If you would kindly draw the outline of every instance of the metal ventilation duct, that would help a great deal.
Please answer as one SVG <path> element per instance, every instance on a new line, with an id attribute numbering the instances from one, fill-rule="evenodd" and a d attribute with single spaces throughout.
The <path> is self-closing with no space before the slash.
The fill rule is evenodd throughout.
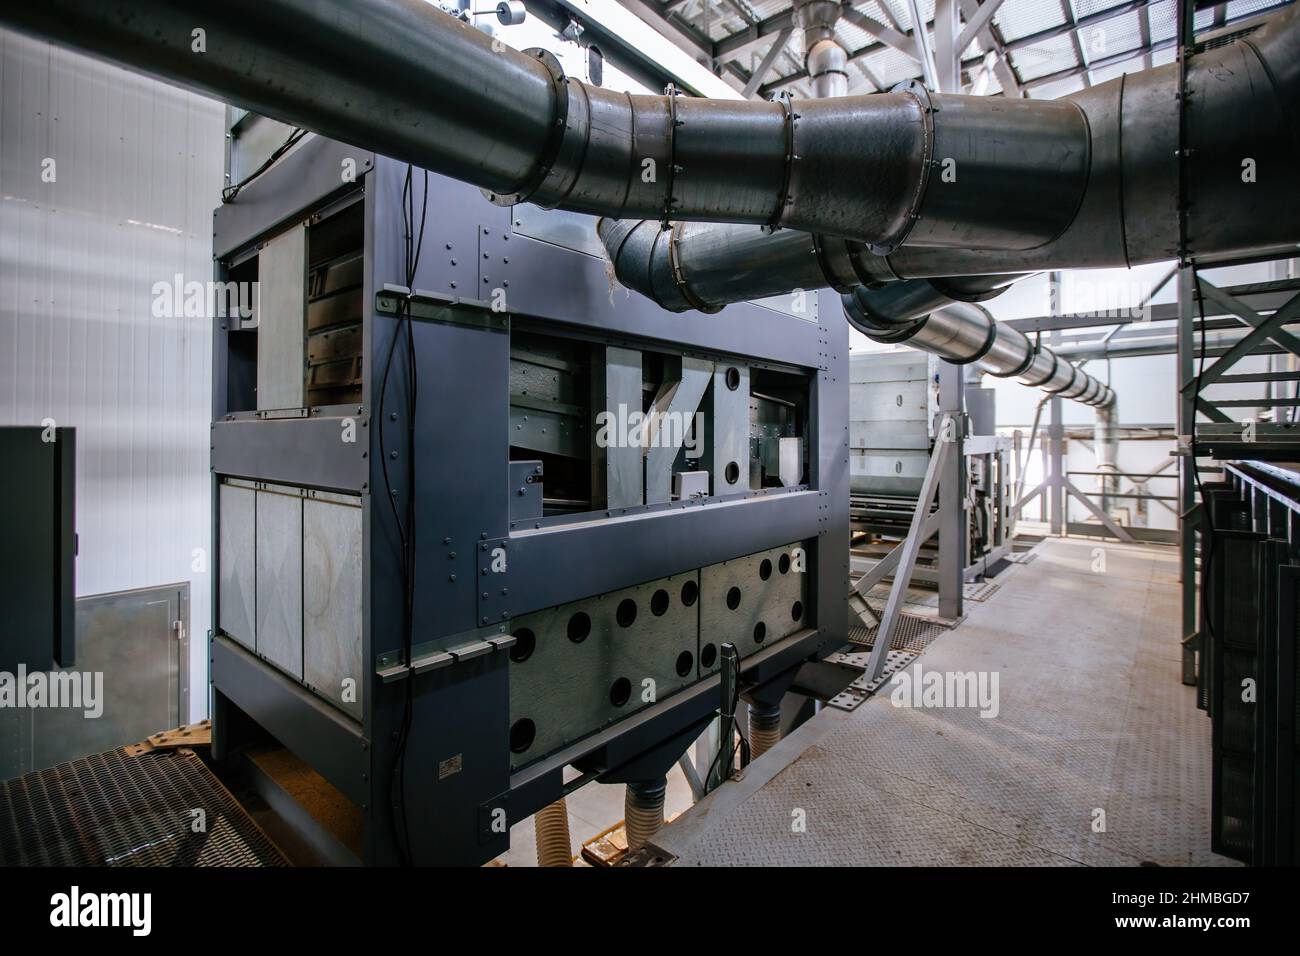
<path id="1" fill-rule="evenodd" d="M 1004 193 L 1020 189 L 1023 169 L 1041 170 L 1050 151 L 1040 139 L 1023 136 L 1016 122 L 1044 120 L 1037 101 L 982 98 L 994 113 L 970 119 L 980 163 L 970 171 L 966 157 L 953 154 L 943 133 L 981 98 L 958 96 L 933 97 L 935 138 L 917 225 L 890 255 L 851 239 L 742 225 L 677 223 L 661 237 L 654 234 L 660 224 L 604 221 L 598 226 L 619 280 L 670 309 L 716 310 L 726 303 L 828 285 L 840 291 L 907 278 L 969 276 L 1073 268 L 1124 267 L 1178 257 L 1178 67 L 1173 64 L 1093 86 L 1054 105 L 1077 109 L 1087 122 L 1080 131 L 1063 122 L 1037 130 L 1087 168 L 1084 182 L 1068 176 L 1069 188 L 1049 198 L 1032 174 L 1022 187 L 1039 202 L 1057 203 L 1069 222 L 1049 238 L 999 236 L 994 243 L 968 233 L 937 236 L 935 227 L 923 228 L 938 197 L 944 197 L 943 222 L 984 219 L 1014 232 L 1019 207 L 1003 207 Z M 1194 55 L 1187 68 L 1188 236 L 1193 257 L 1291 248 L 1300 237 L 1300 178 L 1292 174 L 1300 138 L 1300 12 L 1293 6 L 1281 10 L 1253 35 Z M 961 206 L 965 214 L 952 213 L 949 201 Z"/>
<path id="2" fill-rule="evenodd" d="M 1132 74 L 1056 102 L 925 93 L 918 85 L 894 92 L 801 101 L 755 102 L 619 94 L 565 77 L 551 54 L 514 51 L 421 0 L 140 0 L 127 4 L 45 0 L 0 6 L 0 23 L 34 33 L 288 122 L 474 183 L 504 202 L 524 201 L 613 217 L 689 220 L 786 227 L 824 237 L 781 239 L 795 279 L 811 254 L 821 260 L 823 280 L 841 287 L 896 278 L 1131 264 L 1172 257 L 1177 245 L 1178 77 L 1175 65 Z M 1291 172 L 1300 128 L 1300 32 L 1291 6 L 1251 37 L 1194 56 L 1187 74 L 1192 251 L 1210 253 L 1293 243 L 1300 218 L 1300 186 Z M 700 280 L 686 229 L 676 229 L 676 239 L 655 249 L 685 284 Z M 617 259 L 629 286 L 656 270 Z M 1257 182 L 1243 182 L 1242 163 L 1253 160 Z M 677 307 L 709 299 L 683 292 Z"/>
<path id="3" fill-rule="evenodd" d="M 802 31 L 806 51 L 804 65 L 810 79 L 814 96 L 818 98 L 847 96 L 848 90 L 848 52 L 837 38 L 835 28 L 841 17 L 842 6 L 839 0 L 796 0 L 793 13 L 794 22 Z"/>
<path id="4" fill-rule="evenodd" d="M 606 216 L 654 219 L 648 224 L 603 222 L 600 229 L 620 280 L 671 309 L 713 309 L 729 301 L 830 284 L 841 292 L 901 279 L 1129 265 L 1172 258 L 1178 250 L 1179 78 L 1176 64 L 1131 74 L 1055 102 L 931 94 L 919 86 L 873 95 L 769 103 L 618 94 L 563 76 L 556 58 L 541 51 L 515 52 L 421 0 L 141 0 L 128 4 L 45 0 L 0 6 L 0 22 L 297 125 L 476 184 L 504 203 L 526 201 Z M 1300 32 L 1294 5 L 1249 37 L 1198 54 L 1188 62 L 1185 111 L 1191 252 L 1196 256 L 1292 246 L 1300 233 L 1300 178 L 1292 174 L 1300 135 Z M 980 361 L 1066 393 L 1082 386 L 1042 351 L 1022 370 L 1026 345 L 987 331 L 991 343 Z M 937 312 L 915 327 L 914 339 L 959 352 L 982 321 L 970 308 Z M 821 30 L 829 10 L 810 2 L 800 14 Z M 739 224 L 692 227 L 669 219 Z M 834 53 L 821 72 L 834 74 Z"/>
<path id="5" fill-rule="evenodd" d="M 729 101 L 616 93 L 563 76 L 556 58 L 540 51 L 516 52 L 420 0 L 141 0 L 127 4 L 45 0 L 0 6 L 0 23 L 68 45 L 290 123 L 476 184 L 504 202 L 524 201 L 606 216 L 750 223 L 851 238 L 886 253 L 906 242 L 938 247 L 1028 250 L 1053 240 L 1069 226 L 1089 177 L 1089 134 L 1084 110 L 1073 102 L 1004 102 L 982 97 L 929 96 L 923 89 L 805 101 Z M 942 163 L 952 160 L 961 171 L 959 183 L 939 184 Z"/>
<path id="6" fill-rule="evenodd" d="M 973 281 L 963 291 L 922 280 L 902 282 L 876 290 L 861 287 L 843 297 L 845 314 L 850 324 L 877 342 L 908 345 L 957 364 L 976 364 L 985 371 L 998 377 L 1017 378 L 1021 383 L 1040 388 L 1049 393 L 1105 409 L 1114 403 L 1114 392 L 1098 379 L 1057 356 L 1049 347 L 1037 346 L 1018 330 L 998 322 L 975 301 L 1002 292 L 1011 276 Z"/>

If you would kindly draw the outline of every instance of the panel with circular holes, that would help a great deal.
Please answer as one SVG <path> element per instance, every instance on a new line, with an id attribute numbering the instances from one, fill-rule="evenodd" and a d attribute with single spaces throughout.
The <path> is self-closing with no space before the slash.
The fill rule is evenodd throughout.
<path id="1" fill-rule="evenodd" d="M 512 623 L 516 644 L 511 648 L 510 681 L 511 768 L 524 766 L 649 705 L 643 698 L 646 678 L 654 681 L 655 698 L 661 700 L 697 679 L 699 575 L 687 573 L 521 616 Z"/>
<path id="2" fill-rule="evenodd" d="M 734 642 L 742 659 L 810 626 L 808 587 L 808 550 L 804 545 L 793 544 L 706 567 L 700 572 L 700 651 L 697 655 L 701 675 L 714 671 L 719 665 L 718 648 L 726 641 Z M 798 572 L 794 549 L 804 547 L 803 573 Z"/>

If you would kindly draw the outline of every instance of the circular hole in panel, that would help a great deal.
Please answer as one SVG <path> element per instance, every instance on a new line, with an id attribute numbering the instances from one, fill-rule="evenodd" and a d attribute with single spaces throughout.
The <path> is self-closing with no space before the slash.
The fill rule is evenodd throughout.
<path id="1" fill-rule="evenodd" d="M 527 718 L 522 718 L 514 723 L 510 729 L 509 742 L 511 751 L 516 754 L 522 754 L 530 748 L 536 736 L 536 727 L 533 721 Z"/>
<path id="2" fill-rule="evenodd" d="M 764 559 L 760 565 L 759 571 L 760 579 L 765 581 L 769 579 L 772 573 L 773 567 L 770 559 Z"/>
<path id="3" fill-rule="evenodd" d="M 609 694 L 610 703 L 617 707 L 622 707 L 629 701 L 631 694 L 631 683 L 629 679 L 625 677 L 619 677 L 611 686 Z"/>
<path id="4" fill-rule="evenodd" d="M 795 601 L 791 610 L 792 619 L 797 622 L 803 617 L 803 604 L 799 601 Z"/>
<path id="5" fill-rule="evenodd" d="M 741 601 L 742 593 L 739 587 L 733 586 L 728 591 L 726 597 L 726 603 L 729 609 L 736 610 L 739 606 Z"/>
<path id="6" fill-rule="evenodd" d="M 728 484 L 736 484 L 739 478 L 740 471 L 738 463 L 734 461 L 728 464 L 725 468 L 724 473 L 725 478 Z"/>
<path id="7" fill-rule="evenodd" d="M 661 616 L 668 610 L 670 602 L 670 597 L 667 591 L 663 589 L 658 589 L 653 593 L 650 603 L 650 609 L 655 616 Z"/>
<path id="8" fill-rule="evenodd" d="M 783 554 L 780 558 L 778 564 L 779 571 L 783 575 L 788 573 L 791 565 L 790 559 L 787 554 Z"/>
<path id="9" fill-rule="evenodd" d="M 717 658 L 717 649 L 715 645 L 711 643 L 705 645 L 701 650 L 701 658 L 700 656 L 701 665 L 706 669 L 712 668 L 716 662 Z"/>
<path id="10" fill-rule="evenodd" d="M 521 628 L 512 635 L 517 642 L 509 650 L 510 660 L 516 663 L 521 663 L 527 660 L 535 650 L 536 644 L 536 637 L 533 631 L 527 628 Z"/>
<path id="11" fill-rule="evenodd" d="M 697 599 L 699 590 L 698 585 L 694 580 L 687 580 L 683 585 L 681 589 L 681 600 L 683 605 L 688 607 L 693 605 Z"/>
<path id="12" fill-rule="evenodd" d="M 626 628 L 631 626 L 635 622 L 637 615 L 637 604 L 633 599 L 627 598 L 620 602 L 616 611 L 616 619 L 619 626 Z"/>
<path id="13" fill-rule="evenodd" d="M 694 659 L 693 654 L 689 651 L 683 651 L 678 656 L 676 662 L 676 673 L 681 677 L 685 677 L 689 675 L 693 669 L 694 665 Z"/>
<path id="14" fill-rule="evenodd" d="M 756 643 L 762 643 L 766 636 L 766 626 L 761 620 L 754 626 L 753 638 Z"/>
<path id="15" fill-rule="evenodd" d="M 570 617 L 567 628 L 567 633 L 570 640 L 575 643 L 580 643 L 588 637 L 591 631 L 591 618 L 584 612 L 578 612 Z"/>

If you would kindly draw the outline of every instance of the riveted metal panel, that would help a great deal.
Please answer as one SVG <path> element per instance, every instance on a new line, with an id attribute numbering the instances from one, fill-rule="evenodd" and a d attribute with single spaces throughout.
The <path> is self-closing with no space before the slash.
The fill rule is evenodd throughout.
<path id="1" fill-rule="evenodd" d="M 363 607 L 363 568 L 362 563 L 363 513 L 361 499 L 333 496 L 303 499 L 303 680 L 310 688 L 358 719 L 362 716 L 362 698 L 367 676 L 363 669 L 362 650 Z"/>
<path id="2" fill-rule="evenodd" d="M 265 244 L 259 254 L 258 277 L 259 289 L 257 309 L 257 409 L 279 409 L 298 408 L 304 406 L 307 237 L 306 224 L 300 223 Z"/>
<path id="3" fill-rule="evenodd" d="M 716 670 L 720 659 L 709 652 L 707 647 L 719 648 L 724 641 L 735 644 L 742 658 L 809 626 L 808 551 L 803 545 L 796 543 L 705 567 L 700 573 L 700 661 L 702 674 Z"/>
<path id="4" fill-rule="evenodd" d="M 255 648 L 256 493 L 251 486 L 240 483 L 224 482 L 219 486 L 219 538 L 218 629 L 251 650 Z"/>
<path id="5" fill-rule="evenodd" d="M 749 457 L 750 371 L 748 366 L 740 363 L 720 362 L 715 368 L 710 392 L 711 398 L 706 394 L 705 446 L 704 467 L 711 473 L 712 493 L 717 497 L 745 491 L 749 486 L 750 474 Z"/>
<path id="6" fill-rule="evenodd" d="M 303 678 L 302 529 L 302 499 L 298 494 L 259 489 L 256 493 L 256 653 L 298 679 Z"/>
<path id="7" fill-rule="evenodd" d="M 511 650 L 510 683 L 510 716 L 512 729 L 522 721 L 531 721 L 535 732 L 531 745 L 512 756 L 512 766 L 521 766 L 666 697 L 696 679 L 697 608 L 683 600 L 698 593 L 698 575 L 687 573 L 523 616 L 512 627 L 518 642 Z"/>
<path id="8" fill-rule="evenodd" d="M 215 422 L 212 426 L 212 468 L 215 473 L 344 491 L 360 492 L 368 490 L 369 470 L 368 452 L 369 418 L 358 406 L 337 407 L 339 414 L 279 419 L 240 419 Z"/>

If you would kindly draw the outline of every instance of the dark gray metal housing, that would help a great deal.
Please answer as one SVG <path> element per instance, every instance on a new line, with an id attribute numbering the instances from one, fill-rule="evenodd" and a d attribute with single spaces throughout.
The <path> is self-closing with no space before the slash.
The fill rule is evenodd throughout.
<path id="1" fill-rule="evenodd" d="M 573 763 L 598 779 L 618 779 L 621 767 L 706 721 L 719 705 L 718 672 L 699 667 L 672 693 L 537 759 L 518 760 L 510 750 L 511 623 L 519 617 L 799 542 L 809 551 L 803 624 L 743 658 L 745 683 L 758 688 L 845 641 L 847 575 L 847 328 L 832 297 L 813 298 L 805 318 L 749 303 L 730 306 L 706 322 L 666 312 L 642 297 L 611 288 L 602 258 L 535 236 L 540 230 L 463 184 L 431 174 L 423 251 L 411 301 L 419 383 L 416 443 L 406 437 L 404 365 L 394 365 L 384 417 L 379 416 L 381 374 L 405 295 L 401 201 L 407 165 L 311 137 L 215 216 L 219 280 L 248 275 L 265 241 L 289 228 L 325 229 L 340 217 L 354 217 L 364 232 L 360 401 L 292 410 L 257 409 L 251 391 L 250 328 L 220 319 L 214 330 L 214 537 L 222 550 L 222 488 L 282 497 L 285 486 L 301 489 L 301 501 L 356 500 L 363 514 L 362 691 L 354 713 L 256 646 L 219 628 L 211 644 L 214 746 L 223 755 L 263 731 L 272 734 L 356 803 L 365 816 L 365 861 L 391 864 L 401 858 L 392 815 L 394 743 L 410 685 L 414 712 L 405 781 L 412 858 L 419 863 L 481 863 L 509 845 L 499 821 L 516 822 L 563 795 L 562 768 Z M 541 332 L 608 349 L 639 349 L 743 365 L 751 374 L 782 373 L 803 384 L 808 403 L 807 471 L 796 486 L 737 489 L 705 498 L 614 508 L 594 514 L 538 516 L 518 487 L 534 463 L 512 461 L 512 340 Z M 405 462 L 413 455 L 418 490 L 414 677 L 402 662 L 402 572 L 382 467 L 384 451 L 404 496 Z M 356 182 L 320 175 L 356 158 Z M 360 438 L 349 444 L 338 437 L 351 422 Z M 491 309 L 493 292 L 505 295 L 506 311 Z M 711 631 L 709 641 L 740 638 Z"/>

